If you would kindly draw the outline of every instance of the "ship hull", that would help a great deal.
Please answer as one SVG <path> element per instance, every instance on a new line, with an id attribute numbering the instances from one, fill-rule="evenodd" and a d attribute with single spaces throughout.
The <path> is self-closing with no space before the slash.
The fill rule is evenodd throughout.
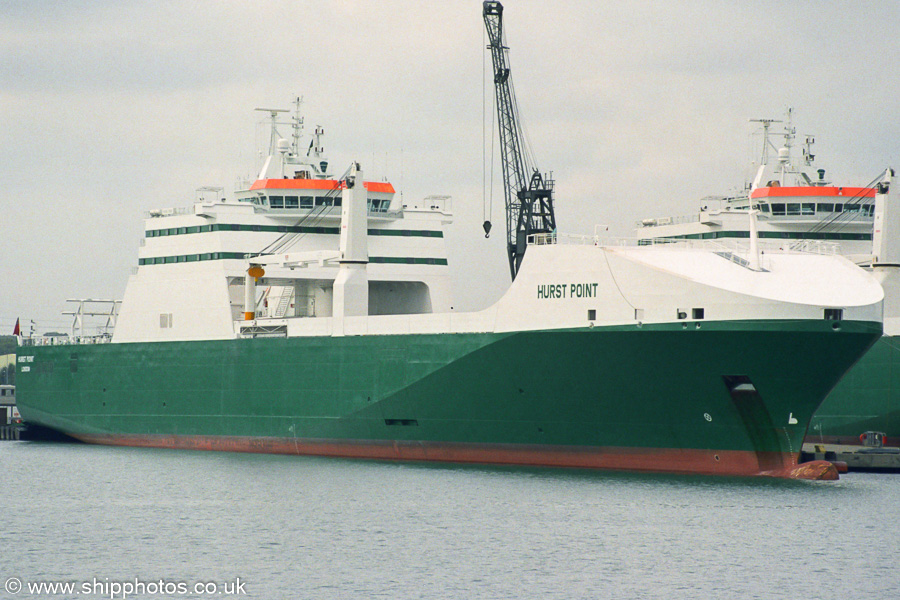
<path id="1" fill-rule="evenodd" d="M 860 435 L 867 431 L 878 431 L 886 434 L 885 445 L 900 446 L 900 371 L 900 337 L 884 335 L 874 345 L 847 374 L 828 396 L 812 419 L 807 442 L 847 444 L 858 443 Z"/>
<path id="2" fill-rule="evenodd" d="M 817 407 L 845 373 L 881 335 L 880 322 L 789 321 L 730 321 L 497 333 L 274 338 L 183 342 L 30 347 L 20 348 L 19 405 L 24 419 L 90 442 L 121 445 L 389 459 L 535 465 L 738 475 L 810 476 L 796 463 L 807 426 Z"/>

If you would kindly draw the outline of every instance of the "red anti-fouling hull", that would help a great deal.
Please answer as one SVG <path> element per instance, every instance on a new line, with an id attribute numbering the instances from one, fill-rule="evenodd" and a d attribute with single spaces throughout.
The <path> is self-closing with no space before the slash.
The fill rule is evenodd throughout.
<path id="1" fill-rule="evenodd" d="M 387 460 L 498 464 L 659 472 L 749 476 L 770 476 L 809 479 L 838 479 L 837 469 L 826 460 L 798 465 L 796 453 L 761 457 L 756 452 L 618 447 L 595 448 L 524 445 L 496 445 L 452 443 L 385 441 L 377 440 L 302 440 L 290 438 L 265 438 L 218 436 L 130 435 L 92 435 L 78 434 L 77 438 L 88 443 L 145 447 L 281 454 Z M 766 465 L 783 465 L 775 469 L 765 469 Z"/>

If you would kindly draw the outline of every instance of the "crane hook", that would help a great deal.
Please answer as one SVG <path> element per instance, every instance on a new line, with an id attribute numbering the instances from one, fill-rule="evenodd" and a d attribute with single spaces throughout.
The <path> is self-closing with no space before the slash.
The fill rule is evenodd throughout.
<path id="1" fill-rule="evenodd" d="M 489 238 L 492 225 L 490 221 L 486 220 L 483 224 L 483 228 L 485 232 L 485 238 Z"/>

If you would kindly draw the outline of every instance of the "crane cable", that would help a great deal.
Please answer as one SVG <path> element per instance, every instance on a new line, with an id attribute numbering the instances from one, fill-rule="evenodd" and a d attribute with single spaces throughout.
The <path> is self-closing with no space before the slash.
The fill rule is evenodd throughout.
<path id="1" fill-rule="evenodd" d="M 284 233 L 256 254 L 258 256 L 280 253 L 296 245 L 307 234 L 304 232 L 291 232 L 289 231 Z M 327 211 L 335 205 L 334 204 L 323 203 L 317 212 L 312 210 L 294 223 L 293 227 L 298 227 L 308 220 L 312 222 L 308 226 L 311 228 L 316 227 L 323 219 Z M 327 191 L 323 197 L 327 199 L 335 199 L 341 189 L 339 182 L 344 181 L 350 172 L 350 166 L 338 180 L 338 185 Z"/>
<path id="2" fill-rule="evenodd" d="M 858 207 L 856 211 L 845 211 L 843 210 L 839 213 L 834 213 L 829 217 L 824 219 L 814 226 L 806 233 L 810 234 L 826 233 L 833 233 L 838 234 L 848 225 L 856 221 L 857 217 L 861 215 Z M 880 179 L 884 177 L 884 171 L 879 176 L 874 179 L 860 191 L 843 203 L 844 207 L 851 206 L 862 207 L 862 202 L 865 196 L 866 191 L 875 187 Z M 802 240 L 790 243 L 789 248 L 796 249 L 802 247 Z"/>
<path id="3" fill-rule="evenodd" d="M 486 79 L 486 70 L 487 52 L 483 49 L 482 94 L 482 130 L 482 141 L 483 157 L 482 161 L 483 181 L 483 228 L 485 232 L 485 238 L 489 238 L 491 226 L 493 197 L 493 169 L 494 149 L 493 145 L 494 135 L 494 128 L 493 93 L 492 96 L 491 119 L 491 149 L 490 180 L 487 179 L 487 159 L 485 155 L 487 151 L 487 127 L 485 121 L 487 108 L 486 97 L 487 92 Z M 482 28 L 483 48 L 487 48 L 486 41 L 486 31 Z"/>
<path id="4" fill-rule="evenodd" d="M 837 226 L 830 231 L 834 232 L 838 232 L 855 219 L 859 211 L 843 211 L 839 213 L 834 213 L 828 218 L 823 220 L 809 231 L 813 233 L 823 231 L 833 225 Z M 859 206 L 861 205 L 867 191 L 873 189 L 884 175 L 884 171 L 874 179 L 857 193 L 844 202 L 844 206 Z"/>

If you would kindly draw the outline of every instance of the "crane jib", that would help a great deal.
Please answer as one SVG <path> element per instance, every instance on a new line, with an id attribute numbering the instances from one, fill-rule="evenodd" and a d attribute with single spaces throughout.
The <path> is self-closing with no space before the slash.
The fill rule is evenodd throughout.
<path id="1" fill-rule="evenodd" d="M 530 168 L 522 149 L 525 145 L 523 132 L 518 121 L 518 112 L 510 81 L 511 73 L 503 40 L 502 13 L 504 8 L 500 2 L 486 1 L 483 5 L 483 16 L 488 37 L 493 67 L 504 190 L 507 227 L 507 248 L 511 277 L 515 279 L 527 246 L 529 237 L 541 233 L 555 233 L 556 227 L 553 203 L 553 182 L 551 178 L 542 176 L 536 168 Z"/>

